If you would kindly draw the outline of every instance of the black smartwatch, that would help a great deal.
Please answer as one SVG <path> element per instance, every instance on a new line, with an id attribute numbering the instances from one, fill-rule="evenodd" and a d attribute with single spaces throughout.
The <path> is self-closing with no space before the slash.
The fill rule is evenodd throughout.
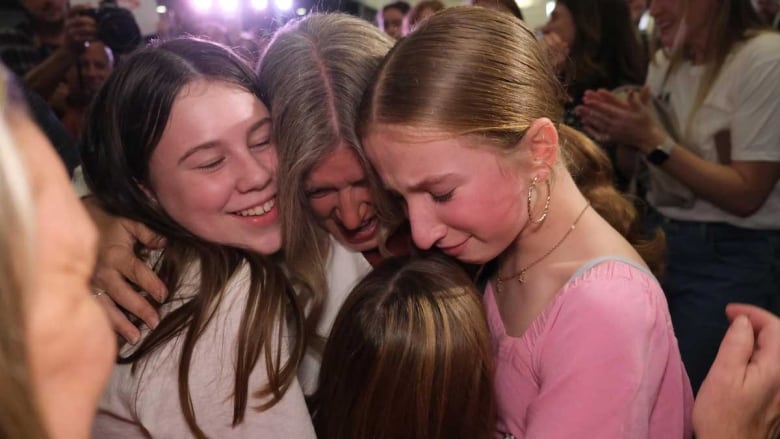
<path id="1" fill-rule="evenodd" d="M 669 157 L 672 150 L 675 146 L 674 140 L 668 135 L 665 140 L 660 144 L 654 148 L 651 152 L 646 155 L 646 160 L 650 163 L 654 165 L 659 166 L 663 164 Z"/>

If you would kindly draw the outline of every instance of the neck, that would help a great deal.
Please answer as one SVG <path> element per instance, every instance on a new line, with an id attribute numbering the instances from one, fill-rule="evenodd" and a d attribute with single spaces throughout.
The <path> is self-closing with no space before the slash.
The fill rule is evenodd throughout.
<path id="1" fill-rule="evenodd" d="M 567 235 L 570 231 L 573 224 L 580 219 L 587 202 L 568 173 L 563 172 L 556 178 L 551 199 L 551 205 L 547 219 L 540 225 L 536 225 L 529 222 L 513 243 L 500 257 L 499 272 L 500 277 L 510 276 L 530 267 L 527 266 L 542 258 L 541 264 L 550 260 L 558 260 L 566 254 L 566 243 L 571 237 Z M 554 246 L 559 246 L 553 252 L 545 256 Z M 542 209 L 538 201 L 536 209 Z"/>

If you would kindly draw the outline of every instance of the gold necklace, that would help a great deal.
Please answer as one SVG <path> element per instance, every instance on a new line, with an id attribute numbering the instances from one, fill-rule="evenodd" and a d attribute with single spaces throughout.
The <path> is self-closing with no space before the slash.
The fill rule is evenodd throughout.
<path id="1" fill-rule="evenodd" d="M 544 254 L 523 268 L 520 269 L 517 273 L 504 277 L 497 275 L 496 279 L 497 279 L 496 287 L 498 295 L 502 293 L 503 282 L 510 279 L 516 278 L 521 285 L 527 281 L 525 275 L 527 271 L 543 260 L 556 250 L 566 239 L 572 232 L 583 215 L 590 205 L 588 201 L 570 227 L 558 242 Z"/>

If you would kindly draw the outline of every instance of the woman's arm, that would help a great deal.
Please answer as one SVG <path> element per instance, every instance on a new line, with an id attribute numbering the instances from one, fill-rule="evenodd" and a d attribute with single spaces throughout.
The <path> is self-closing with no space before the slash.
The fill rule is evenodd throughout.
<path id="1" fill-rule="evenodd" d="M 660 167 L 690 189 L 699 197 L 732 214 L 745 217 L 751 215 L 763 205 L 780 177 L 780 161 L 741 160 L 737 157 L 728 163 L 722 164 L 706 160 L 677 145 Z M 630 93 L 627 101 L 621 100 L 606 90 L 587 91 L 584 99 L 585 105 L 578 110 L 589 133 L 596 138 L 632 145 L 643 154 L 647 155 L 666 140 L 668 135 L 654 118 L 650 106 L 649 88 L 645 87 L 638 93 Z"/>

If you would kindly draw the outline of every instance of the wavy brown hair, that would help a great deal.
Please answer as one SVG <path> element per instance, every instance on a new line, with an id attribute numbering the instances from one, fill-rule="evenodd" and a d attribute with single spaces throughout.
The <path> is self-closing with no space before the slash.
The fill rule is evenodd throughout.
<path id="1" fill-rule="evenodd" d="M 167 124 L 174 101 L 182 89 L 196 80 L 219 81 L 234 85 L 259 97 L 265 96 L 250 66 L 228 49 L 215 43 L 192 39 L 178 39 L 136 52 L 125 60 L 102 87 L 91 107 L 82 152 L 85 178 L 92 192 L 106 211 L 144 224 L 166 238 L 167 243 L 155 269 L 169 291 L 177 291 L 187 269 L 197 264 L 200 269 L 199 285 L 196 296 L 167 315 L 131 355 L 118 359 L 118 363 L 132 363 L 134 372 L 145 358 L 183 333 L 178 382 L 180 404 L 193 436 L 200 438 L 206 437 L 197 423 L 189 390 L 189 374 L 193 353 L 200 336 L 212 320 L 229 280 L 246 264 L 250 270 L 250 284 L 245 293 L 246 303 L 237 338 L 232 425 L 242 423 L 248 406 L 253 405 L 259 410 L 265 410 L 278 402 L 296 377 L 297 365 L 303 353 L 303 316 L 295 294 L 281 269 L 270 256 L 206 242 L 182 227 L 144 193 L 140 185 L 149 186 L 149 160 Z M 263 362 L 269 378 L 268 386 L 255 390 L 256 404 L 250 402 L 248 384 L 250 375 L 259 360 Z M 282 346 L 290 342 L 289 358 L 282 357 Z"/>
<path id="2" fill-rule="evenodd" d="M 492 388 L 493 356 L 484 310 L 475 288 L 463 270 L 441 255 L 423 258 L 389 258 L 356 286 L 340 310 L 324 352 L 318 391 L 314 399 L 314 422 L 318 437 L 326 439 L 371 438 L 439 439 L 452 438 L 487 439 L 495 434 L 495 406 Z"/>
<path id="3" fill-rule="evenodd" d="M 648 62 L 641 44 L 638 33 L 632 22 L 629 8 L 626 0 L 558 0 L 557 3 L 565 6 L 569 9 L 576 29 L 575 38 L 561 77 L 570 95 L 576 102 L 586 90 L 598 88 L 613 88 L 623 84 L 644 84 Z"/>

